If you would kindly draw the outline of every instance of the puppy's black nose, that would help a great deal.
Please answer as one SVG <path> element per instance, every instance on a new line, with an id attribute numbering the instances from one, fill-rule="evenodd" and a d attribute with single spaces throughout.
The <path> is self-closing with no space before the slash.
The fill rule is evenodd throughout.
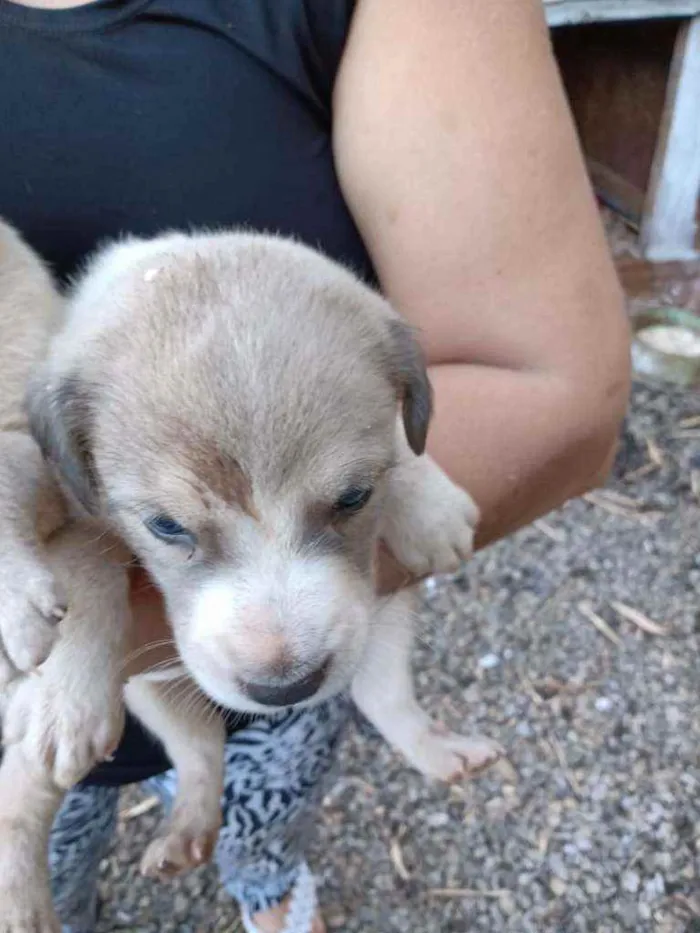
<path id="1" fill-rule="evenodd" d="M 319 689 L 325 680 L 330 666 L 331 661 L 329 657 L 320 667 L 306 675 L 301 679 L 291 683 L 279 684 L 252 682 L 244 682 L 242 686 L 244 691 L 251 700 L 262 705 L 279 707 L 292 706 L 312 697 Z"/>

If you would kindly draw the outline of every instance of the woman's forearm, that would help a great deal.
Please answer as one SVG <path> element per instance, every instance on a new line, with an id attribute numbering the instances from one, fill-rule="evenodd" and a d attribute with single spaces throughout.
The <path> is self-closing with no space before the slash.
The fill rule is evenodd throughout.
<path id="1" fill-rule="evenodd" d="M 513 531 L 600 482 L 608 471 L 627 397 L 627 381 L 622 370 L 620 381 L 598 395 L 589 388 L 578 390 L 556 375 L 454 364 L 432 367 L 430 375 L 435 391 L 435 415 L 428 438 L 429 452 L 454 480 L 468 490 L 480 507 L 481 519 L 476 542 L 479 548 Z"/>

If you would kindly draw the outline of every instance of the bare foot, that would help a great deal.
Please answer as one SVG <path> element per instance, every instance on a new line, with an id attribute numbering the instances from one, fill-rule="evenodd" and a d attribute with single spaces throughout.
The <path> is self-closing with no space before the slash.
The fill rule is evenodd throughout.
<path id="1" fill-rule="evenodd" d="M 284 930 L 287 913 L 291 897 L 288 897 L 278 906 L 267 911 L 263 911 L 252 915 L 252 920 L 259 932 L 260 933 L 280 933 Z M 320 914 L 321 913 L 317 913 L 313 922 L 310 933 L 326 933 L 326 927 Z"/>

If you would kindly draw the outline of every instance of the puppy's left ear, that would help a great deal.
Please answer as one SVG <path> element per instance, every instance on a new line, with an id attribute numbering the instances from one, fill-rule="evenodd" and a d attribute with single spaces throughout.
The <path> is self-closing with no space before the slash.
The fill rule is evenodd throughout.
<path id="1" fill-rule="evenodd" d="M 42 367 L 31 380 L 25 398 L 25 406 L 28 417 L 30 430 L 44 457 L 54 468 L 67 489 L 87 512 L 94 515 L 100 511 L 100 499 L 97 479 L 91 449 L 91 408 L 88 391 L 82 380 L 74 374 L 56 376 L 48 367 Z"/>
<path id="2" fill-rule="evenodd" d="M 425 451 L 428 428 L 432 412 L 432 388 L 428 377 L 425 357 L 414 331 L 406 322 L 400 319 L 392 319 L 389 323 L 389 329 L 391 350 L 390 367 L 393 381 L 402 404 L 403 423 L 407 440 L 414 453 L 420 455 Z"/>

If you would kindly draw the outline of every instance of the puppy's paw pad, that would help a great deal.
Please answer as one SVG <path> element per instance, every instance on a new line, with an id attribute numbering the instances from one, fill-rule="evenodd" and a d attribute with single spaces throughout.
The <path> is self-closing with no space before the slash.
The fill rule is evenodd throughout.
<path id="1" fill-rule="evenodd" d="M 47 659 L 59 634 L 58 624 L 67 612 L 66 597 L 50 573 L 37 563 L 25 566 L 20 562 L 5 569 L 0 580 L 0 631 L 7 656 L 14 667 L 21 672 L 28 672 L 36 668 Z"/>
<path id="2" fill-rule="evenodd" d="M 418 487 L 407 501 L 401 501 L 397 498 L 390 499 L 382 535 L 392 553 L 407 570 L 419 577 L 431 574 L 455 572 L 473 554 L 474 530 L 478 520 L 478 513 L 469 495 L 441 473 L 430 475 L 424 486 Z"/>
<path id="3" fill-rule="evenodd" d="M 479 736 L 463 736 L 449 732 L 434 724 L 423 737 L 418 746 L 414 761 L 419 770 L 428 777 L 449 783 L 455 783 L 467 777 L 477 776 L 499 760 L 504 754 L 503 748 L 497 743 L 487 738 Z"/>
<path id="4" fill-rule="evenodd" d="M 68 611 L 67 598 L 62 588 L 48 571 L 36 577 L 28 592 L 28 599 L 47 622 L 55 624 L 61 621 Z"/>
<path id="5" fill-rule="evenodd" d="M 143 876 L 160 880 L 168 880 L 182 873 L 207 863 L 210 859 L 217 841 L 218 832 L 218 828 L 194 835 L 186 833 L 173 833 L 154 839 L 149 845 L 142 858 L 140 869 Z"/>
<path id="6" fill-rule="evenodd" d="M 29 758 L 48 770 L 57 786 L 67 790 L 88 774 L 92 768 L 108 757 L 119 743 L 123 731 L 124 713 L 120 682 L 92 692 L 76 686 L 74 693 L 55 672 L 42 667 L 36 675 L 18 682 L 5 715 L 4 730 L 7 744 L 21 744 Z"/>
<path id="7" fill-rule="evenodd" d="M 117 708 L 108 716 L 103 719 L 86 722 L 81 729 L 57 728 L 49 743 L 45 746 L 50 752 L 47 763 L 52 767 L 53 778 L 57 786 L 64 789 L 70 789 L 97 765 L 112 758 L 119 744 L 123 730 L 124 720 L 122 707 L 115 701 Z"/>
<path id="8" fill-rule="evenodd" d="M 453 782 L 469 776 L 477 776 L 493 765 L 505 755 L 505 750 L 497 743 L 484 737 L 477 736 L 471 737 L 456 735 L 449 735 L 449 742 L 451 747 L 461 763 L 460 768 L 448 779 Z"/>

